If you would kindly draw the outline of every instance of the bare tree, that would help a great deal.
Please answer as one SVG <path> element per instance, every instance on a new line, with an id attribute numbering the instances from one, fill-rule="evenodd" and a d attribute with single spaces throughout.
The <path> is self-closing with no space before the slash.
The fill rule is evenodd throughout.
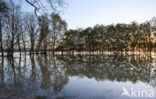
<path id="1" fill-rule="evenodd" d="M 0 2 L 0 49 L 3 57 L 3 30 L 2 32 L 3 25 L 1 24 L 4 24 L 3 21 L 7 16 L 8 8 L 6 2 L 5 2 L 2 0 Z"/>
<path id="2" fill-rule="evenodd" d="M 46 12 L 46 14 L 50 11 L 56 12 L 60 12 L 62 7 L 63 8 L 64 8 L 66 3 L 65 4 L 64 0 L 24 0 L 33 7 L 34 7 L 34 11 L 36 16 L 38 17 L 38 13 L 42 14 L 40 13 L 45 14 Z"/>
<path id="3" fill-rule="evenodd" d="M 16 37 L 16 43 L 18 47 L 18 49 L 20 53 L 21 56 L 21 42 L 23 29 L 23 22 L 20 9 L 20 7 L 19 5 L 17 11 L 18 9 L 18 11 L 16 15 L 17 20 L 16 21 L 16 26 L 17 30 Z"/>
<path id="4" fill-rule="evenodd" d="M 22 43 L 25 54 L 26 56 L 26 51 L 27 51 L 26 47 L 26 43 L 27 37 L 26 29 L 23 29 L 23 31 L 21 35 Z M 25 24 L 24 26 L 21 28 L 25 28 Z"/>
<path id="5" fill-rule="evenodd" d="M 26 27 L 30 41 L 30 54 L 33 53 L 34 53 L 35 43 L 37 36 L 38 31 L 37 26 L 37 21 L 34 15 L 32 14 L 27 14 L 26 17 L 27 17 L 25 21 L 26 25 Z"/>
<path id="6" fill-rule="evenodd" d="M 19 26 L 18 28 L 19 24 L 20 19 L 19 21 L 20 11 L 20 6 L 15 6 L 12 1 L 12 5 L 10 7 L 9 13 L 9 17 L 7 23 L 7 31 L 6 29 L 7 33 L 7 43 L 8 55 L 13 56 L 14 51 L 15 49 L 14 50 L 16 42 L 16 37 L 19 31 Z"/>

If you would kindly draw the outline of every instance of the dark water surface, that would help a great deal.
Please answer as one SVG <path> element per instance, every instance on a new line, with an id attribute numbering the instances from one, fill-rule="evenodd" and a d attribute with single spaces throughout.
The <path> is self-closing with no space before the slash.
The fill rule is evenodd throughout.
<path id="1" fill-rule="evenodd" d="M 53 57 L 51 54 L 46 56 L 42 55 L 31 57 L 28 55 L 26 56 L 22 55 L 22 57 L 16 56 L 18 57 L 0 59 L 0 99 L 135 99 L 133 98 L 140 99 L 156 99 L 156 58 L 147 57 L 131 56 L 105 56 L 107 55 L 101 56 L 57 56 Z M 125 89 L 129 92 L 130 96 L 126 95 L 122 95 Z M 152 91 L 155 91 L 153 96 Z"/>

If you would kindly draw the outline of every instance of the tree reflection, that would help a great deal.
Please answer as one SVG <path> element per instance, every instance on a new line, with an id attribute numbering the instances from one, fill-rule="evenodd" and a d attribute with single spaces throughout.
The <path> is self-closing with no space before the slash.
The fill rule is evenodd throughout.
<path id="1" fill-rule="evenodd" d="M 82 77 L 86 77 L 92 79 L 96 79 L 96 81 L 103 81 L 107 80 L 111 81 L 124 82 L 130 81 L 131 82 L 136 83 L 139 81 L 152 85 L 154 88 L 156 85 L 156 70 L 155 66 L 156 60 L 155 58 L 148 57 L 134 56 L 115 55 L 115 56 L 110 55 L 104 56 L 67 56 L 39 55 L 38 56 L 32 55 L 33 56 L 17 57 L 12 58 L 6 57 L 8 58 L 1 59 L 0 66 L 0 85 L 9 86 L 9 88 L 15 88 L 16 91 L 13 91 L 15 95 L 20 96 L 25 96 L 25 92 L 26 93 L 30 96 L 39 96 L 39 91 L 46 92 L 54 93 L 55 94 L 61 92 L 64 87 L 65 86 L 66 86 L 69 81 L 69 77 L 76 77 L 74 76 Z"/>
<path id="2" fill-rule="evenodd" d="M 64 65 L 67 70 L 68 75 L 75 76 L 82 76 L 90 78 L 94 78 L 98 81 L 108 80 L 113 81 L 123 82 L 130 81 L 134 83 L 138 82 L 136 81 L 141 81 L 147 83 L 149 83 L 151 79 L 151 71 L 154 65 L 153 63 L 154 61 L 153 59 L 149 57 L 148 59 L 136 57 L 130 57 L 132 56 L 127 57 L 123 56 L 105 56 L 103 57 L 96 56 L 92 57 L 84 57 L 78 58 L 78 57 L 74 59 L 69 57 L 64 57 Z M 58 59 L 60 59 L 59 57 Z"/>
<path id="3" fill-rule="evenodd" d="M 11 68 L 11 72 L 8 73 L 11 73 L 11 75 L 9 75 L 14 77 L 10 77 L 10 79 L 12 79 L 13 82 L 13 85 L 14 87 L 18 87 L 16 86 L 17 85 L 17 77 L 16 77 L 16 71 L 15 71 L 15 62 L 14 62 L 14 58 L 13 57 L 9 57 L 7 59 L 8 60 L 8 63 L 9 65 L 8 66 L 12 66 L 7 69 Z M 14 73 L 12 74 L 12 73 Z"/>
<path id="4" fill-rule="evenodd" d="M 42 75 L 42 81 L 41 88 L 44 90 L 48 89 L 51 85 L 50 74 L 50 70 L 49 66 L 47 62 L 47 57 L 46 56 L 42 57 L 44 56 L 37 56 L 37 61 L 41 71 Z"/>
<path id="5" fill-rule="evenodd" d="M 66 85 L 68 82 L 68 77 L 65 73 L 63 66 L 63 64 L 60 64 L 58 61 L 57 64 L 55 58 L 51 55 L 52 56 L 48 55 L 50 56 L 40 55 L 42 56 L 37 56 L 38 65 L 39 65 L 41 70 L 42 76 L 43 81 L 42 82 L 41 88 L 45 90 L 51 87 L 52 86 L 54 90 L 54 91 L 58 92 L 59 90 L 60 92 L 64 85 Z"/>
<path id="6" fill-rule="evenodd" d="M 63 64 L 59 61 L 56 62 L 55 56 L 54 58 L 51 54 L 51 56 L 49 56 L 49 60 L 51 60 L 53 64 L 52 65 L 52 72 L 51 70 L 52 74 L 52 81 L 53 89 L 57 92 L 61 91 L 64 86 L 68 83 L 68 75 L 64 72 L 66 72 L 66 69 L 65 69 Z"/>
<path id="7" fill-rule="evenodd" d="M 0 86 L 3 86 L 4 84 L 4 59 L 5 58 L 1 57 L 0 70 Z"/>

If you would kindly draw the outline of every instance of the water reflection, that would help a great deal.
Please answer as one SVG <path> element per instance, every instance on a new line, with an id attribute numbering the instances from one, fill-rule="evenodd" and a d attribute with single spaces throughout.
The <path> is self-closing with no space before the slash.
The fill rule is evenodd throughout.
<path id="1" fill-rule="evenodd" d="M 92 56 L 57 56 L 53 57 L 52 55 L 40 55 L 36 56 L 25 56 L 10 58 L 1 58 L 0 65 L 0 98 L 6 99 L 10 97 L 17 98 L 32 99 L 43 98 L 48 99 L 61 97 L 64 98 L 71 98 L 76 97 L 76 99 L 79 97 L 73 92 L 75 96 L 72 96 L 68 94 L 69 89 L 68 86 L 74 86 L 70 83 L 74 83 L 73 79 L 85 80 L 87 82 L 85 78 L 93 80 L 94 78 L 96 81 L 96 83 L 105 82 L 107 81 L 114 82 L 114 81 L 119 83 L 130 82 L 137 86 L 136 84 L 141 82 L 149 85 L 155 88 L 156 84 L 156 59 L 151 57 L 129 56 Z M 79 88 L 83 89 L 80 84 L 76 84 Z M 94 98 L 100 97 L 95 95 L 94 95 Z M 93 90 L 97 88 L 92 88 Z"/>

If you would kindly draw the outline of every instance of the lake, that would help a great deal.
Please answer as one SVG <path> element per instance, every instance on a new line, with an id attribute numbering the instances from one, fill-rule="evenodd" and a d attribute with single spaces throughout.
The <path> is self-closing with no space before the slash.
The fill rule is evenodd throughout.
<path id="1" fill-rule="evenodd" d="M 108 55 L 82 56 L 76 55 L 78 56 L 57 56 L 53 57 L 53 55 L 36 55 L 32 56 L 26 55 L 22 55 L 20 58 L 18 54 L 13 58 L 5 57 L 4 59 L 0 58 L 0 99 L 136 99 L 156 99 L 156 58 L 149 56 L 144 57 L 136 55 Z"/>

